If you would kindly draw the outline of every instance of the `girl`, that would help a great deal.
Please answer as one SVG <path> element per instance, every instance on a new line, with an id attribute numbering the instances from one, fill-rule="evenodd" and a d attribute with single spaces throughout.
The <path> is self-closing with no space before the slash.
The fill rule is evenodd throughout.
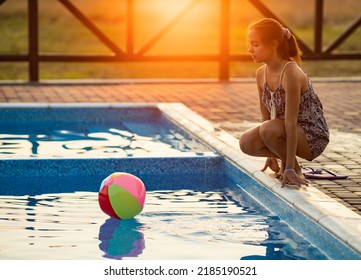
<path id="1" fill-rule="evenodd" d="M 307 185 L 296 157 L 297 156 L 310 161 L 314 159 L 324 151 L 329 141 L 329 130 L 323 112 L 322 105 L 306 75 L 300 67 L 301 55 L 296 39 L 287 28 L 283 27 L 278 21 L 266 17 L 250 25 L 248 31 L 249 52 L 256 63 L 265 63 L 256 71 L 256 78 L 259 95 L 262 124 L 245 132 L 240 139 L 240 148 L 245 153 L 253 156 L 268 157 L 262 172 L 269 168 L 275 172 L 282 181 L 282 187 L 287 184 L 300 186 L 303 184 Z M 278 158 L 282 162 L 279 168 Z"/>

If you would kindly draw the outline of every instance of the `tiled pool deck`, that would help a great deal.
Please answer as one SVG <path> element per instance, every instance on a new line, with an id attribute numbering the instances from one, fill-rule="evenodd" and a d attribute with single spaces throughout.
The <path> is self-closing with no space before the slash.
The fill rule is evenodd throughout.
<path id="1" fill-rule="evenodd" d="M 257 159 L 245 157 L 237 148 L 236 138 L 240 136 L 244 130 L 256 124 L 259 120 L 258 100 L 255 83 L 251 78 L 224 83 L 197 80 L 185 81 L 172 81 L 168 80 L 150 81 L 104 81 L 100 80 L 76 82 L 69 81 L 55 82 L 47 82 L 36 84 L 0 82 L 0 102 L 11 103 L 25 102 L 48 103 L 79 103 L 148 102 L 180 102 L 215 125 L 215 130 L 210 132 L 222 142 L 228 144 L 234 148 L 223 152 L 237 161 L 251 163 L 248 171 L 286 199 L 300 209 L 307 208 L 320 223 L 334 228 L 338 226 L 334 219 L 335 213 L 339 220 L 343 215 L 344 207 L 338 207 L 339 203 L 345 205 L 353 216 L 348 221 L 351 235 L 345 232 L 345 238 L 360 250 L 359 238 L 353 240 L 352 232 L 360 232 L 361 193 L 361 79 L 314 79 L 313 84 L 322 101 L 331 131 L 331 141 L 324 154 L 312 162 L 302 162 L 302 164 L 317 168 L 323 167 L 339 174 L 346 174 L 350 178 L 346 180 L 312 180 L 311 185 L 319 190 L 304 192 L 299 192 L 289 189 L 280 189 L 275 179 L 262 173 L 259 169 L 263 163 Z M 323 200 L 319 208 L 312 209 L 308 206 L 304 205 L 304 201 L 294 197 L 295 192 L 307 199 Z M 225 131 L 236 137 L 227 138 L 227 134 L 221 131 Z M 339 202 L 334 205 L 332 198 Z M 327 197 L 332 199 L 327 202 Z"/>

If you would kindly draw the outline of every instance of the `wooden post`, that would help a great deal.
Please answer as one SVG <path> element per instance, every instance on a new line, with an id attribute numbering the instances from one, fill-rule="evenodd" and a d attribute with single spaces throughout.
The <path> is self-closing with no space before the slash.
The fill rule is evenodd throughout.
<path id="1" fill-rule="evenodd" d="M 39 55 L 38 40 L 38 0 L 28 0 L 28 40 L 29 72 L 29 82 L 39 82 L 39 58 L 38 60 Z"/>
<path id="2" fill-rule="evenodd" d="M 322 53 L 322 45 L 323 37 L 322 39 L 323 27 L 323 11 L 324 1 L 322 0 L 316 0 L 315 5 L 315 23 L 314 46 L 315 50 L 314 51 L 316 54 L 317 55 Z"/>

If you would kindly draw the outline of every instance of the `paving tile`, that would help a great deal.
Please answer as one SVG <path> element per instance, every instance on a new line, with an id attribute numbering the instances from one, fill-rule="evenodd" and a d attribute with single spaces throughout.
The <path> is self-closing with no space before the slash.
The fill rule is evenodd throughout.
<path id="1" fill-rule="evenodd" d="M 333 193 L 338 197 L 341 198 L 347 202 L 347 200 L 345 199 L 352 198 L 357 198 L 358 196 L 350 192 L 337 192 Z"/>

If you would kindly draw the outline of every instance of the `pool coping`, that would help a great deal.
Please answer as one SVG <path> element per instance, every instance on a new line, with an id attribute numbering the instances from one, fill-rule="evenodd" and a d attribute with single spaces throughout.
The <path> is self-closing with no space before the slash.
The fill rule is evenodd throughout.
<path id="1" fill-rule="evenodd" d="M 0 103 L 0 108 L 76 108 L 74 107 L 83 108 L 141 108 L 150 107 L 157 108 L 173 122 L 227 159 L 238 167 L 249 176 L 287 202 L 310 219 L 332 234 L 351 248 L 361 254 L 361 217 L 334 199 L 323 193 L 311 185 L 302 188 L 298 190 L 290 187 L 281 188 L 281 183 L 269 173 L 260 171 L 264 163 L 264 159 L 255 158 L 242 153 L 238 146 L 238 139 L 223 130 L 217 128 L 210 122 L 193 111 L 182 103 L 153 103 L 148 103 Z"/>

